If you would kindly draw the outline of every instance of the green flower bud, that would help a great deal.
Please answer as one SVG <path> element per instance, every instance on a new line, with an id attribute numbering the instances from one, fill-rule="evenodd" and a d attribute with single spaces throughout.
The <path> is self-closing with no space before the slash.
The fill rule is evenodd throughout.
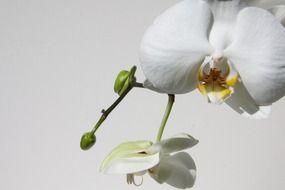
<path id="1" fill-rule="evenodd" d="M 118 93 L 119 95 L 123 94 L 124 91 L 128 88 L 130 84 L 129 83 L 130 72 L 125 70 L 123 70 L 119 72 L 115 81 L 114 88 L 115 93 Z"/>
<path id="2" fill-rule="evenodd" d="M 82 150 L 87 150 L 91 148 L 95 143 L 96 141 L 96 137 L 93 133 L 89 132 L 88 132 L 84 134 L 83 134 L 81 138 L 80 146 Z"/>

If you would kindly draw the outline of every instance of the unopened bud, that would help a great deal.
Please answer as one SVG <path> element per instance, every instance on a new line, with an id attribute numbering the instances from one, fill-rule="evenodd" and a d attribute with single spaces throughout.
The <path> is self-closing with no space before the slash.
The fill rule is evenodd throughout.
<path id="1" fill-rule="evenodd" d="M 129 85 L 129 80 L 130 72 L 125 70 L 123 70 L 119 72 L 115 81 L 114 88 L 115 93 L 119 94 L 119 95 L 123 94 L 124 91 L 128 88 L 130 84 Z"/>
<path id="2" fill-rule="evenodd" d="M 96 137 L 93 133 L 89 132 L 88 132 L 84 134 L 83 134 L 81 138 L 80 146 L 82 150 L 87 150 L 91 148 L 95 143 L 96 141 Z"/>

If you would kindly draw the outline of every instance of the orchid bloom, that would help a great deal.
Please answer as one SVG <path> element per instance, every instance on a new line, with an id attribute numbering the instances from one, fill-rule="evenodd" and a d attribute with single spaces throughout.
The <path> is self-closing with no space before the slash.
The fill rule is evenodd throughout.
<path id="1" fill-rule="evenodd" d="M 167 10 L 155 20 L 145 33 L 141 43 L 140 54 L 141 65 L 146 78 L 144 86 L 155 91 L 171 94 L 181 94 L 197 89 L 212 103 L 220 104 L 224 102 L 240 114 L 253 118 L 264 118 L 268 116 L 271 104 L 283 97 L 285 92 L 285 0 L 278 0 L 201 0 L 184 0 Z"/>
<path id="2" fill-rule="evenodd" d="M 106 157 L 101 166 L 100 171 L 109 174 L 123 174 L 127 175 L 127 184 L 142 185 L 135 182 L 135 176 L 142 176 L 147 173 L 160 184 L 165 183 L 180 189 L 191 187 L 194 185 L 196 174 L 196 169 L 194 161 L 189 154 L 185 152 L 180 152 L 183 150 L 192 147 L 199 142 L 188 134 L 180 134 L 168 139 L 163 140 L 157 143 L 153 143 L 150 141 L 134 141 L 123 143 L 118 146 Z"/>

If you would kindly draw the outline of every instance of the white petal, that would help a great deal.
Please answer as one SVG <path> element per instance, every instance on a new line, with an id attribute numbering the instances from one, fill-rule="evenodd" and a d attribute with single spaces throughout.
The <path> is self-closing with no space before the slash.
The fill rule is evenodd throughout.
<path id="1" fill-rule="evenodd" d="M 147 170 L 153 167 L 159 163 L 159 153 L 156 153 L 156 154 L 144 156 L 142 157 L 136 157 L 138 156 L 123 158 L 118 158 L 106 166 L 108 167 L 101 168 L 101 171 L 107 174 L 128 174 L 140 172 Z"/>
<path id="2" fill-rule="evenodd" d="M 152 169 L 150 173 L 151 177 L 157 181 L 159 183 L 166 183 L 177 188 L 183 189 L 192 187 L 194 185 L 196 177 L 196 168 L 195 164 L 193 160 L 189 154 L 185 152 L 181 152 L 171 156 L 163 157 L 159 165 Z"/>
<path id="3" fill-rule="evenodd" d="M 180 134 L 168 139 L 162 140 L 159 144 L 161 147 L 161 153 L 168 154 L 174 152 L 180 151 L 185 149 L 190 148 L 194 146 L 198 143 L 198 140 L 197 140 L 191 136 L 185 133 L 181 133 L 183 134 Z"/>
<path id="4" fill-rule="evenodd" d="M 246 8 L 241 11 L 238 16 L 235 32 L 235 38 L 232 44 L 226 49 L 224 53 L 235 66 L 240 75 L 245 86 L 249 93 L 255 101 L 257 105 L 266 106 L 271 104 L 284 96 L 285 90 L 285 29 L 272 14 L 259 8 L 249 7 L 251 8 Z"/>
<path id="5" fill-rule="evenodd" d="M 144 88 L 149 88 L 147 89 L 152 90 L 160 93 L 164 93 L 164 90 L 155 88 L 151 82 L 147 79 L 146 79 L 143 84 Z"/>
<path id="6" fill-rule="evenodd" d="M 276 20 L 279 20 L 281 24 L 285 27 L 285 5 L 281 5 L 279 6 L 275 6 L 267 10 L 271 13 L 278 19 Z"/>
<path id="7" fill-rule="evenodd" d="M 143 171 L 148 169 L 156 165 L 159 161 L 159 150 L 155 152 L 149 153 L 148 154 L 148 149 L 149 149 L 153 146 L 151 142 L 149 141 L 131 141 L 133 142 L 129 142 L 123 143 L 118 146 L 111 151 L 111 152 L 105 159 L 102 163 L 100 170 L 101 171 L 105 173 L 117 173 L 122 174 L 135 173 Z"/>
<path id="8" fill-rule="evenodd" d="M 244 115 L 246 117 L 254 119 L 261 119 L 266 118 L 269 116 L 270 112 L 270 106 L 258 106 L 248 92 L 244 86 L 241 82 L 237 82 L 234 87 L 234 92 L 225 102 L 233 109 L 240 114 Z"/>
<path id="9" fill-rule="evenodd" d="M 222 50 L 226 48 L 232 41 L 232 36 L 236 19 L 236 17 L 238 13 L 245 5 L 238 0 L 233 0 L 231 1 L 211 1 L 210 3 L 212 12 L 213 12 L 214 17 L 214 21 L 213 26 L 210 33 L 210 37 L 209 40 L 212 46 L 214 46 L 215 50 Z"/>
<path id="10" fill-rule="evenodd" d="M 243 116 L 244 116 L 251 119 L 261 119 L 268 118 L 269 114 L 270 116 L 271 110 L 271 106 L 259 106 L 259 111 L 252 115 L 245 112 L 244 112 Z"/>
<path id="11" fill-rule="evenodd" d="M 246 0 L 247 3 L 251 6 L 257 6 L 263 8 L 270 8 L 277 5 L 285 5 L 285 0 Z"/>
<path id="12" fill-rule="evenodd" d="M 142 69 L 148 81 L 145 86 L 160 91 L 171 94 L 184 93 L 188 92 L 196 88 L 197 80 L 197 71 L 205 56 L 210 53 L 212 49 L 208 41 L 208 32 L 211 22 L 212 15 L 208 4 L 200 0 L 184 0 L 169 9 L 156 19 L 154 23 L 150 26 L 144 35 L 141 45 L 140 53 L 140 57 Z"/>

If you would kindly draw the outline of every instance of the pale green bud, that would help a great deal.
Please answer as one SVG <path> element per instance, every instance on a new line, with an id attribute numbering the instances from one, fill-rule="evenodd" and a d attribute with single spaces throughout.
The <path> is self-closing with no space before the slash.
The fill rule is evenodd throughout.
<path id="1" fill-rule="evenodd" d="M 119 94 L 119 95 L 123 94 L 124 91 L 128 88 L 130 84 L 129 82 L 130 72 L 125 70 L 123 70 L 119 72 L 115 81 L 114 88 L 115 93 Z"/>

